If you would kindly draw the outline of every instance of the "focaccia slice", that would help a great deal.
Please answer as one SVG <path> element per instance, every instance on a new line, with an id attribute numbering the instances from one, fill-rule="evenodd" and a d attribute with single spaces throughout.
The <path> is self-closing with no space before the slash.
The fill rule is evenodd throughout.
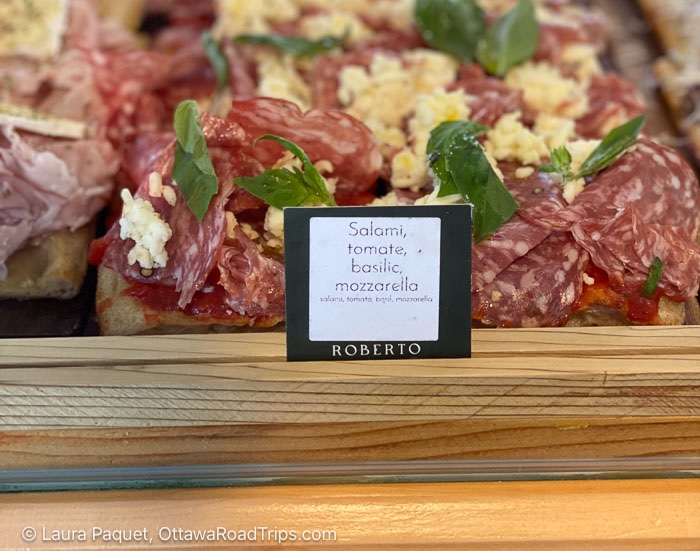
<path id="1" fill-rule="evenodd" d="M 73 231 L 66 229 L 49 234 L 37 244 L 29 245 L 14 253 L 7 261 L 8 277 L 4 280 L 0 280 L 0 299 L 16 299 L 21 300 L 43 298 L 69 299 L 77 295 L 81 288 L 87 271 L 87 257 L 90 242 L 94 234 L 94 222 Z"/>

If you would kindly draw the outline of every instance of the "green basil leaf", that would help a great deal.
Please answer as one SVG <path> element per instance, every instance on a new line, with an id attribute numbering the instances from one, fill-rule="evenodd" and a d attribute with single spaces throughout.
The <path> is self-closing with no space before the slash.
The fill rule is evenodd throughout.
<path id="1" fill-rule="evenodd" d="M 663 267 L 661 259 L 659 257 L 655 257 L 651 265 L 648 277 L 642 288 L 642 293 L 644 297 L 648 298 L 652 297 L 661 279 L 663 272 Z"/>
<path id="2" fill-rule="evenodd" d="M 214 39 L 210 31 L 208 31 L 202 34 L 202 46 L 208 59 L 214 70 L 217 84 L 217 91 L 220 91 L 229 85 L 230 77 L 228 62 L 218 43 Z"/>
<path id="3" fill-rule="evenodd" d="M 341 37 L 327 36 L 314 41 L 297 36 L 289 36 L 276 34 L 260 35 L 245 34 L 237 36 L 234 40 L 239 43 L 267 45 L 272 46 L 285 52 L 294 55 L 302 57 L 310 57 L 324 53 L 343 44 L 349 35 L 349 30 L 347 30 Z"/>
<path id="4" fill-rule="evenodd" d="M 574 179 L 591 175 L 601 170 L 609 165 L 622 153 L 629 147 L 634 144 L 645 123 L 645 115 L 639 115 L 626 123 L 610 131 L 584 162 L 579 172 L 573 176 Z"/>
<path id="5" fill-rule="evenodd" d="M 428 160 L 433 173 L 437 176 L 441 183 L 438 193 L 438 197 L 444 197 L 450 195 L 460 193 L 451 176 L 447 167 L 447 157 L 445 153 L 454 142 L 461 136 L 478 136 L 485 132 L 488 128 L 473 121 L 466 121 L 450 121 L 444 122 L 436 127 L 432 130 L 430 136 L 426 149 Z"/>
<path id="6" fill-rule="evenodd" d="M 278 136 L 270 135 L 265 135 L 258 139 L 267 139 L 276 141 L 290 151 L 301 161 L 304 168 L 303 172 L 294 166 L 292 170 L 284 169 L 270 169 L 257 176 L 251 177 L 238 177 L 233 179 L 235 183 L 257 197 L 263 200 L 269 205 L 282 209 L 289 206 L 300 206 L 320 203 L 330 206 L 337 206 L 333 197 L 328 191 L 323 179 L 308 157 L 302 149 L 292 142 Z"/>
<path id="7" fill-rule="evenodd" d="M 442 196 L 452 193 L 460 193 L 466 202 L 473 205 L 474 240 L 479 242 L 495 231 L 515 213 L 519 206 L 492 168 L 477 139 L 478 134 L 484 131 L 485 127 L 469 121 L 444 122 L 433 130 L 427 148 L 429 162 L 433 171 L 440 180 L 440 191 L 438 195 Z M 443 185 L 449 191 L 443 194 Z"/>
<path id="8" fill-rule="evenodd" d="M 532 57 L 537 50 L 539 38 L 539 26 L 535 14 L 535 10 L 531 0 L 519 0 L 515 6 L 495 21 L 486 31 L 485 35 L 478 45 L 476 53 L 477 59 L 487 72 L 493 75 L 502 76 L 512 67 Z"/>
<path id="9" fill-rule="evenodd" d="M 199 112 L 196 102 L 192 100 L 186 100 L 179 104 L 174 115 L 174 128 L 177 138 L 172 173 L 172 177 L 178 186 L 189 208 L 201 223 L 212 198 L 218 191 L 219 186 L 200 123 Z"/>
<path id="10" fill-rule="evenodd" d="M 414 10 L 414 18 L 418 29 L 424 41 L 433 48 L 453 56 L 463 62 L 470 62 L 475 58 L 477 45 L 485 30 L 485 15 L 483 10 L 474 0 L 417 0 Z"/>
<path id="11" fill-rule="evenodd" d="M 561 175 L 564 183 L 572 176 L 571 169 L 572 157 L 569 151 L 564 146 L 553 149 L 550 154 L 551 162 L 538 168 L 539 172 L 550 173 L 557 173 Z"/>

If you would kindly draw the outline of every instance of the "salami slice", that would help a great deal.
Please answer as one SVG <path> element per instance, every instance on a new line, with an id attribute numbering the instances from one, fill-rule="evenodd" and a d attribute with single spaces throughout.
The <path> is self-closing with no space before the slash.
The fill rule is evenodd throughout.
<path id="1" fill-rule="evenodd" d="M 657 255 L 664 263 L 664 275 L 660 285 L 669 295 L 681 298 L 695 295 L 700 283 L 700 273 L 698 269 L 698 248 L 692 243 L 700 225 L 700 188 L 693 172 L 676 151 L 642 137 L 622 158 L 598 175 L 575 199 L 568 207 L 540 219 L 540 224 L 554 229 L 572 231 L 577 241 L 589 251 L 595 265 L 607 272 L 612 281 L 620 285 L 625 278 L 647 273 L 652 260 Z"/>
<path id="2" fill-rule="evenodd" d="M 219 282 L 228 292 L 227 303 L 237 313 L 251 317 L 265 315 L 284 315 L 285 307 L 284 282 L 284 268 L 280 261 L 261 255 L 256 244 L 241 230 L 240 226 L 235 226 L 234 236 L 225 240 L 218 263 L 220 278 Z"/>
<path id="3" fill-rule="evenodd" d="M 521 327 L 558 326 L 564 324 L 571 312 L 572 306 L 581 294 L 583 283 L 583 273 L 588 261 L 588 254 L 573 239 L 569 233 L 557 232 L 547 237 L 542 243 L 514 262 L 499 274 L 497 279 L 482 288 L 474 290 L 472 294 L 472 317 L 489 326 L 506 327 Z"/>
<path id="4" fill-rule="evenodd" d="M 234 101 L 228 119 L 240 124 L 254 140 L 266 134 L 275 134 L 292 141 L 302 148 L 314 163 L 323 160 L 330 161 L 333 167 L 328 176 L 337 178 L 336 193 L 341 196 L 347 196 L 368 191 L 374 187 L 383 162 L 375 137 L 365 125 L 353 117 L 343 112 L 330 109 L 313 109 L 305 113 L 295 104 L 284 100 L 268 98 L 256 98 L 248 101 Z M 272 141 L 260 141 L 248 153 L 256 158 L 266 167 L 271 167 L 284 153 L 282 146 Z"/>

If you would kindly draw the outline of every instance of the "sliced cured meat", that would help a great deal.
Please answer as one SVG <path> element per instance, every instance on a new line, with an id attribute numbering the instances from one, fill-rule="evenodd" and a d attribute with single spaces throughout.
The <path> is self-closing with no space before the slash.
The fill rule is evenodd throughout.
<path id="1" fill-rule="evenodd" d="M 518 110 L 522 112 L 525 120 L 530 110 L 525 105 L 521 91 L 508 88 L 501 80 L 488 76 L 481 67 L 475 64 L 460 66 L 456 81 L 447 87 L 448 91 L 461 89 L 469 96 L 468 103 L 471 110 L 470 119 L 486 126 L 493 126 L 500 117 L 509 112 Z"/>
<path id="2" fill-rule="evenodd" d="M 247 316 L 276 315 L 284 315 L 285 307 L 284 282 L 284 267 L 279 261 L 262 255 L 257 246 L 243 231 L 239 226 L 235 226 L 232 238 L 226 238 L 218 263 L 220 278 L 219 283 L 228 292 L 227 303 L 236 313 Z"/>
<path id="3" fill-rule="evenodd" d="M 550 217 L 541 217 L 540 223 L 555 229 L 572 231 L 577 241 L 588 250 L 595 265 L 607 272 L 612 282 L 621 285 L 625 278 L 645 276 L 655 255 L 664 262 L 664 273 L 660 286 L 672 297 L 694 296 L 700 283 L 700 273 L 698 269 L 698 248 L 692 243 L 700 227 L 700 188 L 693 172 L 676 151 L 642 137 L 624 156 L 594 179 L 567 208 L 559 210 Z"/>
<path id="4" fill-rule="evenodd" d="M 591 81 L 588 93 L 589 104 L 587 113 L 577 121 L 576 129 L 579 134 L 586 138 L 602 138 L 612 129 L 645 112 L 644 103 L 632 84 L 613 74 L 595 75 Z"/>
<path id="5" fill-rule="evenodd" d="M 105 265 L 136 281 L 155 283 L 172 286 L 181 294 L 177 305 L 184 307 L 192 300 L 194 293 L 203 287 L 221 252 L 226 231 L 226 220 L 225 209 L 233 195 L 241 191 L 233 182 L 234 177 L 256 175 L 262 171 L 262 166 L 243 151 L 243 145 L 248 143 L 246 134 L 235 123 L 207 115 L 202 117 L 202 128 L 208 142 L 209 151 L 219 182 L 219 191 L 214 197 L 201 223 L 195 218 L 176 187 L 177 202 L 172 206 L 162 197 L 149 196 L 147 172 L 154 170 L 162 175 L 164 185 L 172 185 L 171 177 L 174 147 L 169 147 L 156 161 L 152 153 L 149 162 L 138 164 L 132 169 L 132 174 L 141 179 L 135 197 L 149 201 L 171 228 L 173 237 L 165 244 L 169 259 L 165 267 L 156 269 L 147 275 L 142 274 L 138 264 L 129 265 L 127 260 L 128 252 L 133 246 L 133 241 L 119 239 L 120 230 L 117 223 L 110 229 L 106 237 L 108 245 L 103 258 Z M 150 144 L 144 145 L 145 150 L 164 138 L 156 135 Z"/>
<path id="6" fill-rule="evenodd" d="M 370 190 L 375 186 L 383 161 L 375 137 L 365 125 L 353 117 L 343 112 L 329 109 L 314 109 L 303 113 L 296 104 L 283 100 L 268 98 L 256 98 L 245 102 L 234 101 L 228 119 L 240 124 L 254 140 L 266 134 L 275 134 L 292 141 L 302 148 L 314 163 L 323 160 L 329 161 L 333 167 L 328 176 L 337 178 L 336 194 L 340 196 L 352 195 Z M 248 153 L 256 158 L 266 167 L 270 167 L 285 153 L 282 145 L 269 141 L 259 141 Z"/>
<path id="7" fill-rule="evenodd" d="M 76 229 L 90 221 L 108 202 L 112 188 L 111 179 L 118 169 L 117 159 L 108 143 L 95 140 L 66 141 L 35 135 L 27 138 L 8 126 L 0 125 L 0 280 L 5 277 L 5 261 L 10 255 L 33 239 L 63 228 Z"/>
<path id="8" fill-rule="evenodd" d="M 498 277 L 500 273 L 518 259 L 526 255 L 532 249 L 544 240 L 552 232 L 548 229 L 533 225 L 519 216 L 517 214 L 487 238 L 476 244 L 472 244 L 472 288 L 481 289 L 490 284 Z"/>
<path id="9" fill-rule="evenodd" d="M 558 232 L 552 234 L 540 244 L 500 273 L 497 279 L 482 288 L 474 290 L 472 294 L 472 317 L 489 326 L 506 327 L 521 327 L 556 326 L 564 324 L 571 312 L 572 306 L 582 293 L 583 273 L 588 261 L 588 255 L 573 239 L 570 234 Z"/>
<path id="10" fill-rule="evenodd" d="M 700 248 L 687 241 L 682 231 L 677 228 L 655 224 L 645 224 L 634 205 L 621 210 L 611 219 L 588 219 L 576 223 L 572 229 L 573 236 L 590 254 L 593 263 L 606 271 L 613 287 L 619 288 L 637 282 L 640 287 L 647 277 L 655 256 L 662 260 L 662 275 L 659 286 L 667 296 L 681 300 L 697 294 L 700 283 Z"/>

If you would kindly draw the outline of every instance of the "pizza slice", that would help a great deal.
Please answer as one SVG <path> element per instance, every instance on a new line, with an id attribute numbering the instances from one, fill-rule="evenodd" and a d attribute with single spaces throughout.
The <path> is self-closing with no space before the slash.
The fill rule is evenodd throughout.
<path id="1" fill-rule="evenodd" d="M 386 1 L 328 6 L 311 0 L 257 6 L 219 0 L 214 35 L 214 71 L 225 77 L 201 92 L 231 95 L 230 108 L 208 114 L 208 96 L 197 98 L 204 108 L 198 122 L 218 185 L 207 188 L 205 206 L 190 207 L 192 188 L 211 178 L 175 168 L 186 143 L 169 124 L 139 135 L 127 153 L 123 170 L 130 177 L 114 227 L 93 246 L 93 260 L 99 264 L 97 311 L 104 334 L 270 327 L 284 320 L 281 207 L 244 183 L 274 170 L 300 171 L 299 158 L 264 136 L 272 134 L 296 145 L 322 177 L 336 204 L 388 205 L 474 202 L 480 217 L 493 210 L 480 205 L 461 187 L 449 187 L 435 161 L 465 152 L 456 147 L 434 152 L 435 132 L 445 124 L 455 124 L 470 146 L 469 156 L 515 210 L 501 221 L 490 220 L 474 235 L 472 287 L 473 319 L 487 326 L 513 327 L 611 323 L 682 324 L 685 300 L 696 296 L 700 282 L 700 251 L 694 243 L 700 224 L 697 207 L 700 191 L 695 174 L 677 152 L 648 138 L 642 131 L 644 106 L 631 83 L 603 70 L 597 58 L 604 44 L 600 18 L 567 2 L 465 2 L 469 13 L 455 12 L 483 35 L 483 46 L 462 47 L 469 40 L 433 25 L 446 19 L 432 17 L 431 8 L 454 9 L 454 3 Z M 513 29 L 530 29 L 515 53 L 502 49 L 497 37 Z"/>
<path id="2" fill-rule="evenodd" d="M 102 20 L 91 2 L 80 0 L 46 0 L 38 10 L 34 2 L 8 0 L 2 6 L 3 33 L 0 39 L 0 238 L 0 299 L 72 298 L 80 291 L 86 273 L 89 243 L 94 237 L 96 216 L 109 201 L 119 163 L 117 148 L 106 137 L 107 114 L 91 60 L 107 48 L 106 43 L 126 45 L 134 39 L 121 28 Z"/>

